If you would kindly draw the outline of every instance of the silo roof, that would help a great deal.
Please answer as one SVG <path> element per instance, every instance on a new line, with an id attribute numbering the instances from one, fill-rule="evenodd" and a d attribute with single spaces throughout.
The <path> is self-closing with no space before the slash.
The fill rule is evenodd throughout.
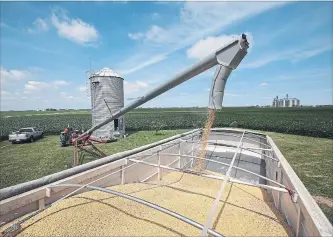
<path id="1" fill-rule="evenodd" d="M 103 68 L 98 72 L 95 73 L 91 76 L 95 76 L 110 77 L 115 77 L 122 78 L 122 76 L 121 76 L 116 72 L 110 69 L 110 68 L 105 67 Z"/>

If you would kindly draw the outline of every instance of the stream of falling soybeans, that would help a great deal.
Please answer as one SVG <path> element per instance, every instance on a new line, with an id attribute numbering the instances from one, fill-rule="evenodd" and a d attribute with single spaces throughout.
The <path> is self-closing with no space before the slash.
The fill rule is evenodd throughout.
<path id="1" fill-rule="evenodd" d="M 198 158 L 196 164 L 194 168 L 199 171 L 202 171 L 204 167 L 206 161 L 200 158 L 205 158 L 207 146 L 208 144 L 208 139 L 210 134 L 211 128 L 215 118 L 215 109 L 210 109 L 209 112 L 209 117 L 207 121 L 206 122 L 201 141 L 201 147 L 197 156 L 198 156 Z"/>

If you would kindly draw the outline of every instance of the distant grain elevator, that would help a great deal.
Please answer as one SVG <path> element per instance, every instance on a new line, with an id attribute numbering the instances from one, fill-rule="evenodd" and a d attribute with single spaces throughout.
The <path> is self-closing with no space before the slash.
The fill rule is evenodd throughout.
<path id="1" fill-rule="evenodd" d="M 296 107 L 300 106 L 300 100 L 296 98 L 290 98 L 287 93 L 286 98 L 280 99 L 279 99 L 277 95 L 273 100 L 272 107 Z"/>
<path id="2" fill-rule="evenodd" d="M 114 113 L 118 110 L 124 107 L 124 79 L 117 73 L 108 68 L 104 68 L 96 73 L 92 73 L 89 78 L 90 88 L 90 92 L 92 115 L 92 126 L 96 125 L 108 118 Z M 125 133 L 125 127 L 124 118 L 122 115 L 120 118 L 116 119 L 111 123 L 109 123 L 93 132 L 92 137 L 96 139 L 105 140 L 110 141 L 119 139 L 123 137 Z"/>

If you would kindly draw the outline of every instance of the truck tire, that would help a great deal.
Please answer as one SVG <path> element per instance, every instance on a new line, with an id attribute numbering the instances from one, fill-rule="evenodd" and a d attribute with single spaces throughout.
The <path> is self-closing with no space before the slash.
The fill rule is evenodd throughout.
<path id="1" fill-rule="evenodd" d="M 34 137 L 32 135 L 30 138 L 30 142 L 33 143 L 34 141 Z"/>

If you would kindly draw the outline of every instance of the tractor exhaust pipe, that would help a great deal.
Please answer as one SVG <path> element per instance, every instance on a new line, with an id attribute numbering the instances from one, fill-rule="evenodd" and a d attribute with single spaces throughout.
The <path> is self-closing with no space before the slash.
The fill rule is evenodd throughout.
<path id="1" fill-rule="evenodd" d="M 209 101 L 209 108 L 217 109 L 222 108 L 222 103 L 225 85 L 226 81 L 232 70 L 236 68 L 247 53 L 247 49 L 249 46 L 245 33 L 238 38 L 233 40 L 214 53 L 211 54 L 199 62 L 180 73 L 165 83 L 149 92 L 144 96 L 135 101 L 116 112 L 109 118 L 93 127 L 81 135 L 78 139 L 88 135 L 89 136 L 96 130 L 117 118 L 158 96 L 171 89 L 205 71 L 217 65 L 218 65 L 217 71 L 213 79 Z"/>

